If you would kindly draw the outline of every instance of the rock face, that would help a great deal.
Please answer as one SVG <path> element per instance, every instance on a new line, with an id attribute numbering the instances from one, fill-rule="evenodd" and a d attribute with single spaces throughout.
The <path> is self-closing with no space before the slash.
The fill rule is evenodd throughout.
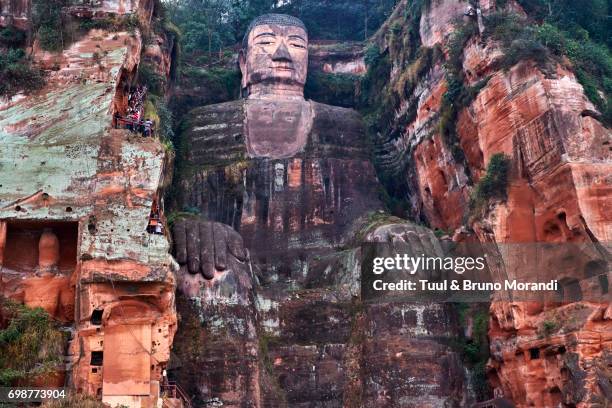
<path id="1" fill-rule="evenodd" d="M 147 61 L 163 77 L 173 73 L 172 46 L 166 36 L 151 32 L 145 45 L 139 33 L 92 30 L 60 53 L 43 52 L 35 43 L 31 51 L 36 64 L 48 71 L 47 86 L 34 94 L 18 96 L 0 103 L 0 295 L 45 310 L 72 330 L 68 360 L 69 385 L 76 391 L 95 395 L 108 404 L 135 407 L 160 406 L 165 370 L 185 388 L 196 406 L 259 407 L 442 407 L 471 405 L 476 384 L 452 343 L 460 336 L 459 317 L 451 305 L 394 301 L 365 302 L 360 292 L 361 242 L 409 243 L 430 256 L 443 254 L 432 230 L 383 213 L 385 194 L 400 194 L 412 217 L 458 242 L 478 242 L 498 245 L 540 243 L 589 245 L 594 255 L 579 264 L 570 250 L 549 259 L 550 277 L 562 282 L 561 299 L 510 302 L 494 296 L 487 321 L 490 354 L 484 370 L 492 391 L 483 386 L 478 399 L 504 397 L 519 407 L 606 407 L 612 399 L 612 310 L 610 306 L 610 241 L 612 237 L 612 136 L 567 63 L 550 60 L 546 66 L 527 59 L 502 69 L 503 47 L 485 34 L 488 16 L 503 2 L 449 0 L 401 1 L 372 41 L 381 50 L 374 79 L 367 74 L 361 45 L 312 44 L 298 52 L 310 53 L 309 70 L 332 74 L 365 75 L 358 92 L 367 92 L 367 82 L 381 84 L 374 92 L 385 111 L 375 111 L 385 122 L 368 135 L 358 112 L 312 101 L 244 100 L 201 106 L 185 116 L 171 206 L 178 214 L 173 229 L 176 261 L 169 255 L 170 237 L 146 232 L 153 209 L 165 209 L 162 197 L 172 165 L 160 141 L 112 128 L 113 113 L 125 111 L 130 86 L 142 61 Z M 143 30 L 150 29 L 155 1 L 104 0 L 73 5 L 64 11 L 76 18 L 137 17 Z M 478 205 L 471 201 L 493 158 L 501 152 L 509 159 L 509 179 L 504 194 Z M 0 25 L 29 29 L 30 1 L 1 1 Z M 458 22 L 472 24 L 475 32 L 460 46 L 460 64 L 449 73 L 450 42 Z M 472 92 L 467 102 L 449 106 L 444 94 L 453 91 L 453 74 Z M 530 278 L 522 269 L 524 257 L 509 254 L 502 266 L 509 276 Z M 183 90 L 190 100 L 217 101 L 210 77 L 200 90 Z M 475 316 L 467 316 L 466 338 L 473 342 Z M 521 7 L 511 0 L 504 7 L 522 13 Z M 225 78 L 240 82 L 230 68 Z M 376 173 L 384 176 L 386 192 Z"/>
<path id="2" fill-rule="evenodd" d="M 467 230 L 481 242 L 510 243 L 591 243 L 603 246 L 601 268 L 564 271 L 562 257 L 552 260 L 558 279 L 579 278 L 578 292 L 596 291 L 596 295 L 577 303 L 563 304 L 548 301 L 544 304 L 494 302 L 491 307 L 489 377 L 497 395 L 504 395 L 520 407 L 601 406 L 611 399 L 609 362 L 612 345 L 610 341 L 609 294 L 609 243 L 612 230 L 610 205 L 612 164 L 611 131 L 602 124 L 571 69 L 556 62 L 545 68 L 528 59 L 504 70 L 499 68 L 503 51 L 501 45 L 477 32 L 463 47 L 461 72 L 467 86 L 477 86 L 474 99 L 457 113 L 456 124 L 457 142 L 465 156 L 458 160 L 440 133 L 440 114 L 443 110 L 443 95 L 448 87 L 442 61 L 435 62 L 418 76 L 409 94 L 401 96 L 395 121 L 388 127 L 396 130 L 391 140 L 384 140 L 386 153 L 378 162 L 408 187 L 414 216 L 425 220 L 429 225 L 455 234 L 456 239 Z M 470 13 L 466 2 L 446 0 L 431 3 L 418 13 L 408 2 L 400 2 L 388 25 L 404 14 L 419 22 L 420 47 L 448 46 L 455 18 L 467 23 L 472 17 L 475 28 L 486 29 L 487 20 L 468 16 L 487 15 L 496 11 L 494 2 L 480 2 L 478 13 Z M 510 158 L 511 173 L 506 199 L 489 202 L 483 211 L 470 210 L 470 196 L 493 155 L 501 152 Z M 393 37 L 384 26 L 378 36 L 378 45 L 391 56 L 390 88 L 401 82 L 416 64 L 402 68 L 402 51 L 396 51 Z M 518 4 L 509 1 L 507 7 L 522 13 Z M 510 260 L 506 266 L 511 273 L 519 273 Z"/>
<path id="3" fill-rule="evenodd" d="M 124 404 L 131 407 L 154 407 L 159 399 L 162 374 L 167 364 L 176 327 L 174 261 L 169 253 L 169 241 L 166 236 L 146 233 L 152 207 L 160 204 L 167 161 L 165 149 L 157 139 L 140 137 L 125 130 L 112 128 L 113 113 L 123 107 L 125 91 L 137 70 L 142 47 L 139 33 L 92 30 L 60 53 L 42 52 L 35 47 L 33 57 L 40 66 L 54 65 L 43 90 L 31 95 L 20 95 L 0 105 L 0 266 L 2 270 L 0 294 L 32 306 L 40 306 L 70 327 L 73 334 L 69 347 L 69 384 L 76 391 L 94 395 L 111 405 Z M 109 12 L 138 16 L 144 28 L 150 23 L 153 2 L 104 2 L 96 6 L 82 6 L 100 18 Z"/>
<path id="4" fill-rule="evenodd" d="M 510 304 L 500 302 L 492 304 L 492 323 L 490 332 L 492 354 L 491 367 L 494 371 L 493 384 L 506 392 L 518 406 L 585 406 L 605 406 L 612 396 L 610 392 L 610 349 L 612 325 L 609 319 L 610 306 L 584 303 L 575 303 L 546 310 L 530 310 L 526 304 Z"/>
<path id="5" fill-rule="evenodd" d="M 26 30 L 29 26 L 29 20 L 30 0 L 8 0 L 0 2 L 0 26 L 4 27 L 11 25 L 16 27 L 22 30 Z"/>
<path id="6" fill-rule="evenodd" d="M 309 50 L 309 68 L 310 72 L 321 71 L 325 73 L 338 74 L 348 74 L 359 75 L 364 74 L 367 70 L 364 58 L 363 43 L 358 42 L 354 43 L 344 43 L 340 44 L 333 42 L 318 41 L 311 43 Z"/>

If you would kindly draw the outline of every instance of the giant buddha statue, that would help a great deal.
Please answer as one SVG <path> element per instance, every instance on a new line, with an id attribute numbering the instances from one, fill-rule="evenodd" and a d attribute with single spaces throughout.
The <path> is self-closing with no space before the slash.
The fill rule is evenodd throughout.
<path id="1" fill-rule="evenodd" d="M 184 166 L 180 172 L 179 208 L 197 208 L 204 218 L 229 224 L 242 234 L 247 248 L 257 253 L 265 280 L 289 278 L 298 263 L 304 260 L 304 250 L 328 250 L 344 243 L 355 220 L 369 211 L 383 208 L 378 198 L 379 186 L 372 166 L 361 117 L 353 110 L 304 100 L 304 85 L 306 81 L 308 61 L 308 34 L 302 22 L 297 18 L 285 15 L 270 14 L 256 18 L 247 31 L 239 57 L 245 99 L 198 108 L 191 113 L 182 146 L 185 154 L 179 161 Z"/>
<path id="2" fill-rule="evenodd" d="M 361 308 L 359 284 L 360 242 L 365 240 L 398 240 L 415 244 L 423 254 L 440 251 L 430 230 L 384 214 L 380 194 L 382 188 L 376 176 L 361 117 L 356 111 L 304 99 L 308 62 L 308 33 L 302 21 L 289 15 L 269 14 L 256 18 L 247 29 L 239 56 L 244 99 L 197 108 L 189 113 L 181 135 L 175 191 L 177 210 L 196 209 L 200 215 L 176 219 L 173 228 L 176 258 L 181 266 L 178 278 L 180 325 L 175 341 L 176 379 L 203 404 L 216 401 L 232 407 L 295 406 L 390 406 L 412 395 L 417 407 L 433 401 L 450 401 L 460 393 L 461 380 L 446 381 L 456 373 L 457 364 L 443 345 L 430 340 L 409 337 L 409 333 L 443 337 L 449 333 L 443 306 L 404 306 L 399 322 L 397 306 Z M 402 378 L 413 378 L 412 384 L 403 383 Z"/>

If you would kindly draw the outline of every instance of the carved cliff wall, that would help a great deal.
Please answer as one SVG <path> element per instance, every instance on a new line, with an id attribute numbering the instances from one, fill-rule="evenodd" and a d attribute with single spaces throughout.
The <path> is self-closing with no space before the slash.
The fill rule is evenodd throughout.
<path id="1" fill-rule="evenodd" d="M 35 43 L 31 53 L 35 64 L 47 69 L 45 88 L 30 94 L 21 94 L 0 103 L 0 294 L 31 307 L 40 306 L 71 329 L 67 369 L 69 376 L 68 384 L 75 392 L 90 394 L 113 406 L 148 407 L 157 406 L 177 322 L 174 300 L 176 264 L 169 253 L 169 240 L 166 235 L 149 233 L 151 211 L 163 208 L 162 198 L 164 177 L 169 165 L 166 150 L 160 140 L 113 127 L 114 113 L 125 111 L 130 85 L 134 83 L 143 52 L 142 31 L 149 29 L 153 13 L 153 2 L 102 1 L 95 4 L 76 4 L 63 11 L 75 18 L 104 19 L 112 15 L 137 16 L 140 26 L 129 31 L 110 28 L 88 30 L 67 48 L 58 52 L 43 52 Z"/>

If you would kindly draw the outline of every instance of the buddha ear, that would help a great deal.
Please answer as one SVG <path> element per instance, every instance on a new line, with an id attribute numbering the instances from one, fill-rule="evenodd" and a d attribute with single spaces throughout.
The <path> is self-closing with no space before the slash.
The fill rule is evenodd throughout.
<path id="1" fill-rule="evenodd" d="M 242 48 L 239 52 L 238 60 L 241 73 L 242 73 L 241 85 L 241 89 L 242 89 L 246 88 L 247 84 L 247 80 L 246 59 L 246 51 Z"/>

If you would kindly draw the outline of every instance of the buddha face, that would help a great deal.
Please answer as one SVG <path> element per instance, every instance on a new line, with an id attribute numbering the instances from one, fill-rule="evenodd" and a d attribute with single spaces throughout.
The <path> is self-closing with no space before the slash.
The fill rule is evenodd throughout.
<path id="1" fill-rule="evenodd" d="M 242 84 L 243 88 L 251 87 L 255 85 L 269 86 L 282 85 L 289 89 L 294 88 L 302 91 L 306 81 L 308 58 L 308 39 L 306 31 L 300 27 L 288 25 L 262 24 L 254 27 L 248 35 L 248 42 L 245 50 L 241 51 L 239 60 L 242 73 Z"/>

